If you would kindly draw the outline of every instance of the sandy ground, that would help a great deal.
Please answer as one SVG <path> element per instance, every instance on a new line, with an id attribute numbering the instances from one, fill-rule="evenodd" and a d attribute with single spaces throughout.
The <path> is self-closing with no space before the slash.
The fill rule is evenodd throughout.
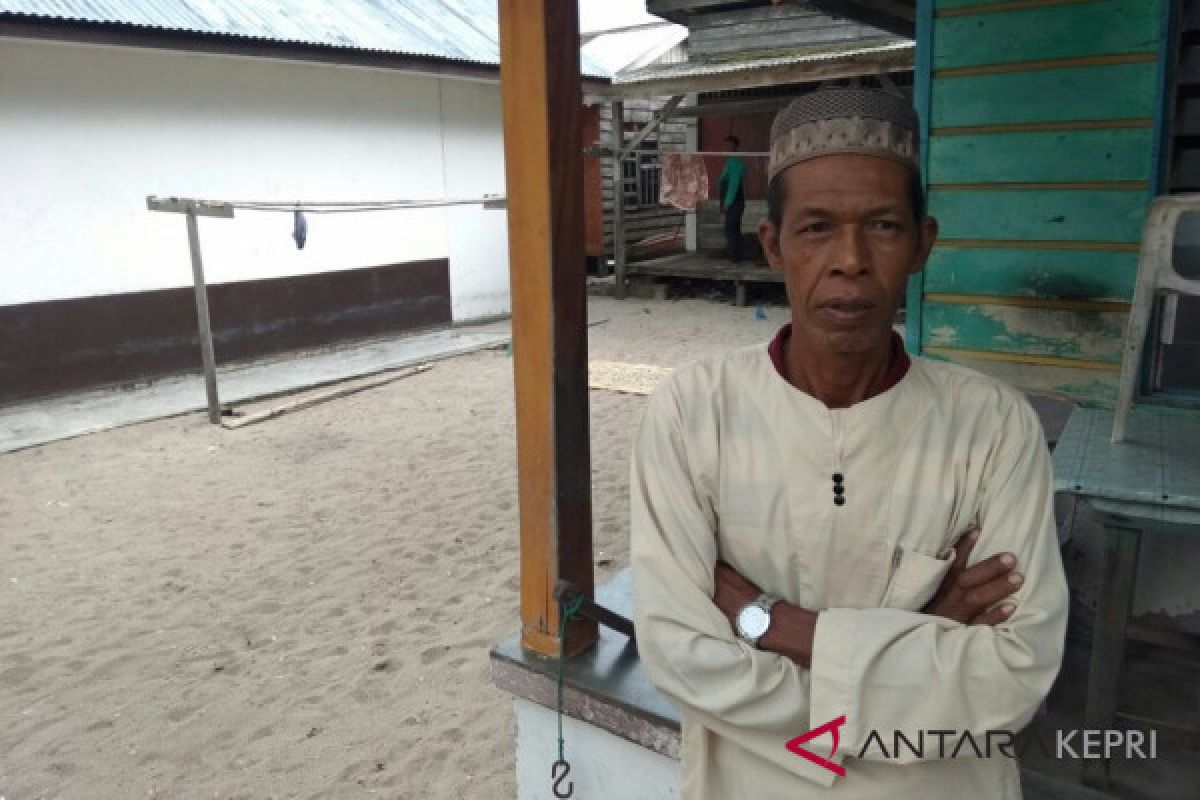
<path id="1" fill-rule="evenodd" d="M 512 700 L 489 683 L 488 648 L 517 628 L 516 486 L 511 361 L 504 352 L 487 351 L 439 363 L 427 373 L 238 431 L 215 429 L 200 415 L 167 419 L 0 456 L 0 795 L 8 800 L 156 798 L 513 798 Z M 592 298 L 590 342 L 593 358 L 673 366 L 710 351 L 769 339 L 787 312 L 770 307 L 764 321 L 750 309 L 693 300 L 660 303 Z M 627 458 L 633 428 L 645 400 L 639 396 L 591 392 L 596 550 L 601 579 L 627 563 Z"/>

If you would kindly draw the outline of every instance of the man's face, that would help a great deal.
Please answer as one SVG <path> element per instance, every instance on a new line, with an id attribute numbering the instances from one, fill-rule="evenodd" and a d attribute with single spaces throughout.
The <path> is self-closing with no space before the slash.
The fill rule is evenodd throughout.
<path id="1" fill-rule="evenodd" d="M 841 154 L 818 157 L 792 166 L 782 174 L 787 193 L 779 229 L 767 219 L 760 224 L 760 238 L 770 266 L 783 274 L 794 323 L 810 341 L 824 342 L 832 353 L 850 354 L 880 347 L 889 337 L 894 315 L 904 295 L 908 276 L 923 268 L 937 234 L 937 222 L 930 217 L 919 223 L 914 219 L 909 190 L 911 173 L 900 163 L 874 156 Z"/>

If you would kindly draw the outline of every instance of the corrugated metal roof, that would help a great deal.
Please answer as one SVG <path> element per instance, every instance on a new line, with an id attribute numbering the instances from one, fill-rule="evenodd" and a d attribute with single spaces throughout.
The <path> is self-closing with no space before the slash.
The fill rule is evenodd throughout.
<path id="1" fill-rule="evenodd" d="M 915 50 L 915 44 L 909 41 L 896 41 L 864 46 L 860 43 L 847 43 L 856 45 L 822 49 L 815 52 L 811 49 L 775 55 L 747 54 L 743 57 L 719 61 L 691 61 L 681 64 L 657 65 L 639 70 L 619 73 L 613 80 L 614 85 L 633 85 L 664 80 L 723 74 L 808 63 L 821 64 L 866 57 L 878 57 L 884 59 L 895 56 L 911 56 Z"/>
<path id="2" fill-rule="evenodd" d="M 499 64 L 497 4 L 494 0 L 0 0 L 0 18 L 9 16 L 68 21 L 245 38 L 254 40 L 355 49 L 494 66 Z M 608 77 L 608 71 L 581 54 L 582 69 L 589 77 Z"/>

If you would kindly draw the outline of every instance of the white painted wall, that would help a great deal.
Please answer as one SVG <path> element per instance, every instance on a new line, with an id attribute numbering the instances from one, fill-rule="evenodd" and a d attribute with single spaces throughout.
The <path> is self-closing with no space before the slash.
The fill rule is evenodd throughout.
<path id="1" fill-rule="evenodd" d="M 497 85 L 442 80 L 441 85 L 442 117 L 444 144 L 445 193 L 452 197 L 474 197 L 492 193 L 503 193 L 505 184 L 501 101 Z M 470 207 L 454 207 L 446 213 L 446 218 L 453 314 L 456 320 L 507 314 L 510 310 L 506 212 Z"/>
<path id="2" fill-rule="evenodd" d="M 599 727 L 565 716 L 563 722 L 564 754 L 572 767 L 567 781 L 574 783 L 573 800 L 677 800 L 680 796 L 680 766 L 678 761 L 619 737 Z M 550 768 L 557 759 L 557 717 L 554 711 L 522 698 L 515 698 L 517 800 L 554 800 Z"/>
<path id="3" fill-rule="evenodd" d="M 198 196 L 221 199 L 328 200 L 441 197 L 450 194 L 504 193 L 499 87 L 400 72 L 124 48 L 0 39 L 0 242 L 4 280 L 0 282 L 0 305 L 166 288 L 191 285 L 183 218 L 145 210 L 146 194 Z M 291 215 L 240 212 L 235 220 L 202 220 L 201 227 L 207 277 L 213 283 L 296 275 L 449 256 L 455 319 L 508 312 L 505 212 L 437 209 L 309 217 L 308 245 L 299 252 L 291 241 Z"/>

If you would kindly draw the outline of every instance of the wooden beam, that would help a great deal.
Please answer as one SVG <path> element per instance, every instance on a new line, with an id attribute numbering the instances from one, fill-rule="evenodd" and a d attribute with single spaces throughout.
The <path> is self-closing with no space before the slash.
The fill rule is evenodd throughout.
<path id="1" fill-rule="evenodd" d="M 825 13 L 847 18 L 882 29 L 907 38 L 915 38 L 915 0 L 809 0 L 808 5 Z"/>
<path id="2" fill-rule="evenodd" d="M 500 0 L 501 85 L 506 166 L 515 386 L 520 534 L 520 598 L 523 646 L 550 657 L 570 656 L 590 647 L 597 639 L 596 623 L 576 618 L 567 627 L 565 641 L 558 640 L 559 606 L 552 593 L 559 579 L 569 580 L 590 597 L 594 596 L 591 518 L 583 192 L 582 111 L 578 45 L 577 3 L 558 0 Z"/>
<path id="3" fill-rule="evenodd" d="M 684 95 L 677 95 L 670 98 L 652 117 L 646 124 L 633 138 L 630 142 L 622 147 L 620 155 L 621 160 L 628 157 L 646 138 L 663 124 L 677 108 L 684 98 Z"/>
<path id="4" fill-rule="evenodd" d="M 651 14 L 668 19 L 678 24 L 687 24 L 689 16 L 703 13 L 707 10 L 729 4 L 730 0 L 646 0 L 646 10 Z"/>
<path id="5" fill-rule="evenodd" d="M 614 276 L 614 294 L 617 299 L 626 299 L 626 245 L 624 231 L 624 185 L 621 153 L 624 149 L 624 104 L 618 100 L 611 103 L 611 150 L 613 154 L 613 164 L 611 176 L 613 189 L 612 194 L 612 209 Z"/>
<path id="6" fill-rule="evenodd" d="M 682 107 L 675 110 L 671 116 L 678 118 L 695 118 L 729 116 L 738 116 L 746 114 L 769 113 L 778 111 L 787 105 L 795 96 L 791 95 L 765 98 L 755 100 L 714 102 Z"/>

